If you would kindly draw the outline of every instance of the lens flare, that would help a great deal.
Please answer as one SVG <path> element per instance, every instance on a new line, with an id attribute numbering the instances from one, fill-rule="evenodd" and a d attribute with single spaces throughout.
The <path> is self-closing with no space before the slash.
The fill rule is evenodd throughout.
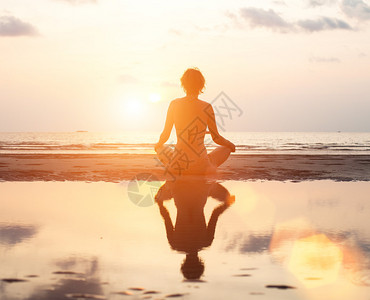
<path id="1" fill-rule="evenodd" d="M 288 266 L 289 270 L 307 287 L 316 287 L 334 283 L 336 280 L 342 264 L 343 258 L 343 252 L 336 244 L 331 241 L 323 234 L 318 234 L 299 239 L 295 241 L 291 254 Z"/>

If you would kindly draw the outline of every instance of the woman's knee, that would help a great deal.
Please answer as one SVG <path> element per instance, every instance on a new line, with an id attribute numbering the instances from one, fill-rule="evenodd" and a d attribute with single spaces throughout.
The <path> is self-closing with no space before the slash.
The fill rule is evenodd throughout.
<path id="1" fill-rule="evenodd" d="M 225 146 L 219 146 L 209 154 L 209 157 L 211 161 L 215 166 L 219 166 L 220 165 L 227 160 L 230 155 L 231 151 L 231 149 Z"/>
<path id="2" fill-rule="evenodd" d="M 156 147 L 155 150 L 155 151 L 157 154 L 158 155 L 163 152 L 164 146 L 158 146 L 160 147 Z"/>
<path id="3" fill-rule="evenodd" d="M 221 145 L 223 146 L 219 146 L 218 149 L 218 151 L 222 153 L 224 155 L 225 155 L 229 156 L 231 152 L 231 149 L 229 147 L 225 146 Z"/>
<path id="4" fill-rule="evenodd" d="M 155 149 L 158 159 L 165 165 L 169 164 L 171 162 L 173 155 L 173 150 L 170 146 L 164 145 Z"/>
<path id="5" fill-rule="evenodd" d="M 231 151 L 231 148 L 230 148 L 226 146 L 222 146 L 225 152 L 229 153 L 230 155 Z"/>

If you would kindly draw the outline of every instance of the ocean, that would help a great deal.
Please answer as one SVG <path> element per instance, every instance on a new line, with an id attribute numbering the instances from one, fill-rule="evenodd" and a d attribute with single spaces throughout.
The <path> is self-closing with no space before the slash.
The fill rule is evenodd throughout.
<path id="1" fill-rule="evenodd" d="M 97 154 L 147 154 L 154 153 L 153 147 L 159 137 L 160 132 L 86 132 L 0 132 L 0 154 Z M 370 155 L 370 132 L 224 132 L 224 136 L 235 144 L 237 154 L 300 154 L 321 155 L 325 154 L 332 155 L 338 154 L 343 155 Z M 206 134 L 206 141 L 207 149 L 212 150 L 216 145 L 211 141 L 210 136 Z M 173 132 L 167 144 L 176 144 L 176 137 Z"/>

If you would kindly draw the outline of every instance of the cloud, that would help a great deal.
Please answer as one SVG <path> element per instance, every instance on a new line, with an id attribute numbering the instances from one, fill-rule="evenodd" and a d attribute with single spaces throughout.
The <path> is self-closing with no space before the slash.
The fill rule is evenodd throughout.
<path id="1" fill-rule="evenodd" d="M 65 276 L 57 273 L 54 277 L 58 280 L 51 284 L 47 290 L 44 286 L 37 287 L 26 299 L 29 300 L 47 300 L 51 299 L 56 300 L 61 300 L 73 298 L 74 299 L 78 298 L 89 299 L 107 299 L 103 297 L 104 290 L 100 276 L 99 262 L 97 258 L 83 259 L 78 258 L 73 261 L 67 262 L 67 267 L 57 271 L 66 271 L 75 272 L 78 274 Z M 85 295 L 91 295 L 89 297 Z"/>
<path id="2" fill-rule="evenodd" d="M 322 6 L 329 5 L 333 5 L 338 3 L 343 13 L 348 17 L 362 21 L 365 21 L 370 20 L 370 5 L 369 5 L 362 0 L 340 0 L 342 1 L 336 0 L 308 0 L 308 5 L 312 7 Z"/>
<path id="3" fill-rule="evenodd" d="M 339 59 L 335 57 L 315 57 L 313 56 L 309 58 L 309 61 L 313 63 L 339 63 L 341 62 L 340 59 Z"/>
<path id="4" fill-rule="evenodd" d="M 184 34 L 184 32 L 180 30 L 171 28 L 169 31 L 169 33 L 177 36 L 183 36 Z"/>
<path id="5" fill-rule="evenodd" d="M 286 5 L 285 1 L 281 0 L 276 0 L 272 2 L 273 4 L 277 5 L 286 6 Z"/>
<path id="6" fill-rule="evenodd" d="M 341 8 L 344 14 L 351 18 L 353 18 L 361 21 L 365 21 L 370 20 L 370 6 L 361 0 L 343 0 L 341 4 Z"/>
<path id="7" fill-rule="evenodd" d="M 0 16 L 0 36 L 34 36 L 38 35 L 38 32 L 36 28 L 32 25 L 12 16 Z"/>
<path id="8" fill-rule="evenodd" d="M 135 84 L 139 83 L 139 81 L 136 77 L 129 75 L 123 75 L 119 76 L 119 79 L 118 79 L 121 84 Z"/>
<path id="9" fill-rule="evenodd" d="M 179 84 L 177 84 L 172 82 L 166 81 L 161 82 L 161 87 L 171 87 L 169 88 L 175 87 L 179 87 Z"/>
<path id="10" fill-rule="evenodd" d="M 320 6 L 331 5 L 335 4 L 338 1 L 336 0 L 308 0 L 308 5 L 312 7 Z"/>
<path id="11" fill-rule="evenodd" d="M 254 8 L 241 8 L 240 13 L 241 17 L 248 22 L 251 27 L 262 27 L 270 29 L 275 31 L 286 32 L 295 32 L 301 30 L 312 32 L 341 29 L 342 30 L 354 30 L 348 23 L 344 21 L 339 19 L 326 17 L 322 17 L 314 19 L 299 20 L 295 22 L 288 22 L 281 17 L 278 13 L 271 9 L 267 10 Z M 231 18 L 235 20 L 235 17 Z"/>
<path id="12" fill-rule="evenodd" d="M 18 244 L 33 237 L 37 234 L 38 230 L 39 229 L 35 226 L 30 225 L 28 226 L 24 225 L 4 224 L 5 225 L 0 225 L 0 244 L 13 245 Z"/>
<path id="13" fill-rule="evenodd" d="M 229 240 L 225 248 L 226 251 L 233 251 L 237 249 L 242 253 L 251 253 L 253 254 L 266 252 L 269 247 L 272 238 L 271 234 L 263 234 L 259 235 L 251 234 L 246 235 L 238 235 Z"/>
<path id="14" fill-rule="evenodd" d="M 97 0 L 55 0 L 53 1 L 65 2 L 73 5 L 86 4 L 93 4 L 97 3 Z"/>
<path id="15" fill-rule="evenodd" d="M 297 24 L 298 26 L 307 31 L 311 32 L 327 30 L 333 30 L 338 29 L 351 30 L 353 29 L 349 24 L 342 20 L 334 18 L 324 17 L 322 17 L 315 20 L 310 20 L 310 19 L 298 21 Z"/>
<path id="16" fill-rule="evenodd" d="M 251 27 L 263 27 L 270 28 L 276 30 L 284 31 L 291 28 L 292 25 L 287 22 L 281 17 L 272 9 L 267 10 L 255 8 L 241 8 L 240 11 L 242 18 L 248 21 Z"/>

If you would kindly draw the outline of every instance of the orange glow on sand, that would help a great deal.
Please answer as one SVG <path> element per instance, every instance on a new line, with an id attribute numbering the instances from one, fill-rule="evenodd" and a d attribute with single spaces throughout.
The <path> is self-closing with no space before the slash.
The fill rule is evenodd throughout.
<path id="1" fill-rule="evenodd" d="M 336 244 L 332 242 L 323 234 L 318 234 L 296 240 L 294 243 L 289 261 L 288 268 L 305 286 L 309 288 L 321 286 L 333 283 L 336 281 L 339 271 L 340 271 L 343 259 L 343 252 Z"/>

